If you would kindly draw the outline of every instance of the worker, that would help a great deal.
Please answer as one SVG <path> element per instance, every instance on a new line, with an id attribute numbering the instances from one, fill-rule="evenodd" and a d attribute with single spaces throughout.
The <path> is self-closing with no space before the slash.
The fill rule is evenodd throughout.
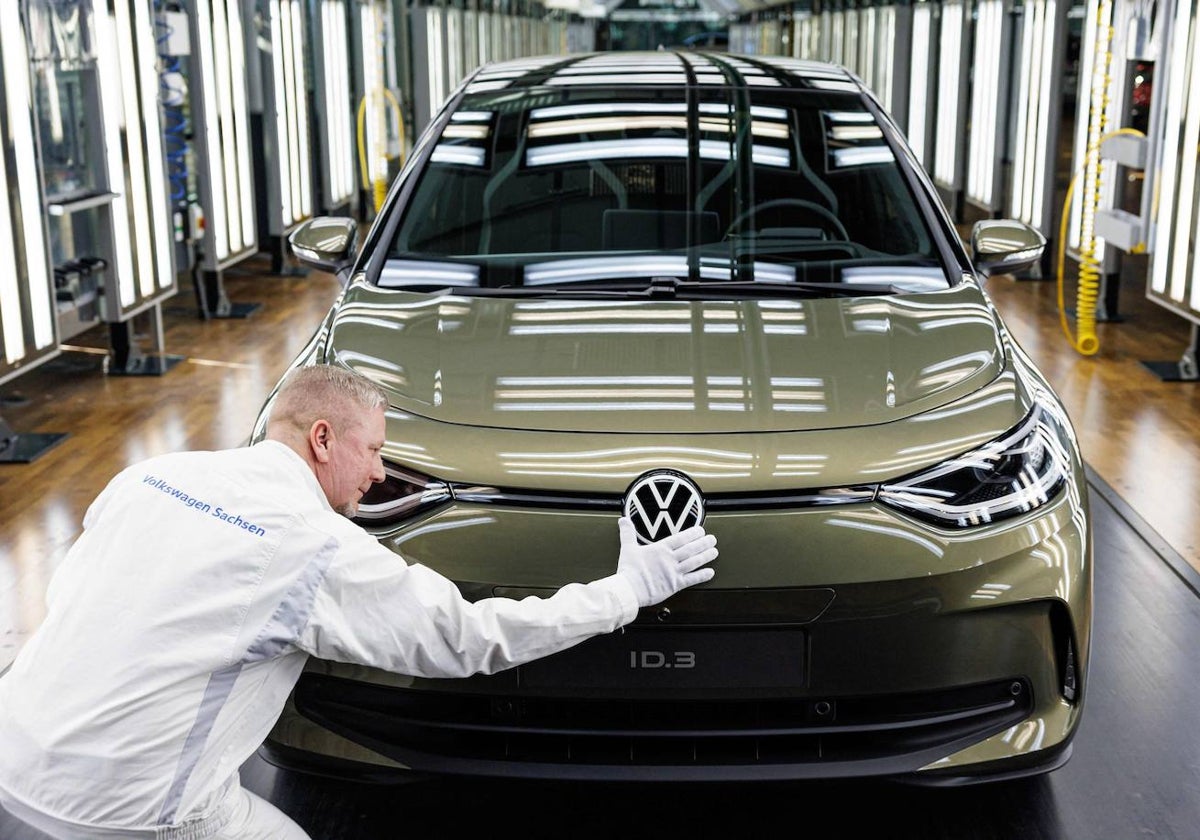
<path id="1" fill-rule="evenodd" d="M 588 583 L 570 583 L 548 598 L 464 600 L 453 582 L 424 566 L 407 563 L 350 520 L 371 484 L 383 480 L 386 393 L 369 380 L 333 365 L 297 368 L 283 379 L 272 406 L 264 440 L 248 448 L 162 455 L 124 469 L 100 494 L 85 515 L 83 532 L 62 562 L 47 591 L 47 615 L 0 681 L 0 803 L 17 818 L 56 838 L 306 838 L 305 832 L 278 809 L 242 788 L 237 771 L 268 734 L 310 655 L 424 677 L 458 677 L 498 671 L 548 655 L 629 623 L 639 610 L 714 575 L 715 539 L 698 526 L 641 546 L 627 517 L 620 519 L 616 573 Z"/>

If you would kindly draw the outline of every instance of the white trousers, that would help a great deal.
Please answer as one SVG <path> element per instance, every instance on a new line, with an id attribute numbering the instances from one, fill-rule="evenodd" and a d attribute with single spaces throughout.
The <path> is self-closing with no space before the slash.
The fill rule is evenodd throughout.
<path id="1" fill-rule="evenodd" d="M 235 785 L 212 817 L 168 827 L 137 829 L 123 829 L 87 826 L 55 818 L 0 794 L 0 802 L 9 813 L 54 840 L 115 840 L 119 839 L 156 840 L 311 840 L 308 834 L 289 818 L 268 802 L 239 786 Z"/>

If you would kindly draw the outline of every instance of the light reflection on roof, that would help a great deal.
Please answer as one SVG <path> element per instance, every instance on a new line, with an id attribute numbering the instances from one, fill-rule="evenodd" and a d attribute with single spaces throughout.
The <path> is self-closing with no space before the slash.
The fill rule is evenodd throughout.
<path id="1" fill-rule="evenodd" d="M 487 65 L 468 83 L 467 92 L 490 90 L 501 84 L 510 87 L 525 87 L 591 85 L 670 85 L 689 84 L 735 86 L 800 88 L 857 91 L 858 85 L 845 69 L 835 65 L 791 58 L 762 56 L 746 57 L 708 53 L 633 52 L 629 53 L 606 53 L 524 59 Z"/>

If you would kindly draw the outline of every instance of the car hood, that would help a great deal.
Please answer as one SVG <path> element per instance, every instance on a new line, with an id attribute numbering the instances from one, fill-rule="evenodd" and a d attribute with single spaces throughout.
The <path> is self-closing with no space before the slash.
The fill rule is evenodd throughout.
<path id="1" fill-rule="evenodd" d="M 464 425 L 561 432 L 706 433 L 799 431 L 881 424 L 945 405 L 994 380 L 1004 365 L 996 318 L 977 285 L 969 280 L 945 291 L 880 297 L 698 301 L 472 297 L 411 293 L 355 283 L 347 290 L 331 325 L 326 355 L 383 385 L 396 408 L 435 420 Z"/>

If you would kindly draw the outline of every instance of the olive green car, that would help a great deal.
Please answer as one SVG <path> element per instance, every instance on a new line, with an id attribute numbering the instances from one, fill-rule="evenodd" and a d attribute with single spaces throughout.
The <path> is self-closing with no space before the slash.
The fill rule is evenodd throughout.
<path id="1" fill-rule="evenodd" d="M 665 52 L 547 58 L 485 67 L 465 82 L 423 135 L 360 250 L 352 220 L 317 218 L 292 236 L 300 259 L 345 276 L 348 286 L 295 364 L 345 364 L 389 391 L 387 478 L 363 500 L 358 521 L 390 549 L 452 577 L 467 597 L 524 596 L 611 574 L 617 552 L 617 517 L 627 512 L 648 541 L 700 521 L 720 542 L 715 579 L 643 612 L 627 630 L 492 677 L 430 681 L 312 659 L 263 752 L 275 763 L 345 773 L 408 771 L 586 779 L 686 780 L 886 776 L 939 785 L 1043 772 L 1066 762 L 1083 707 L 1091 621 L 1092 567 L 1088 512 L 1076 439 L 1058 398 L 1010 336 L 982 288 L 983 277 L 1036 261 L 1045 241 L 1019 222 L 978 223 L 969 258 L 926 177 L 878 102 L 841 68 L 804 61 Z"/>

